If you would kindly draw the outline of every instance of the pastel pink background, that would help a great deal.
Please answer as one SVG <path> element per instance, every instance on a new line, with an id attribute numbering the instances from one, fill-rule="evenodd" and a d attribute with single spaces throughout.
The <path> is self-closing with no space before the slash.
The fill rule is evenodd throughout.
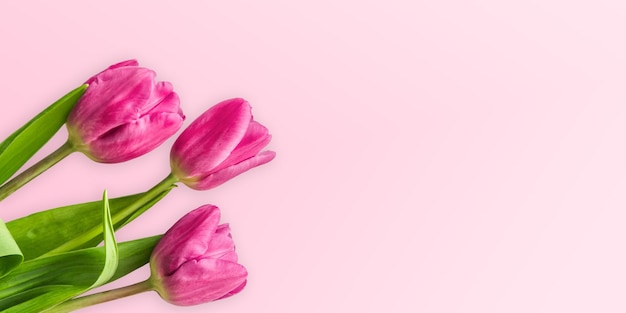
<path id="1" fill-rule="evenodd" d="M 145 215 L 118 233 L 118 241 L 161 233 L 186 212 L 208 202 L 222 207 L 224 221 L 231 223 L 240 258 L 250 271 L 248 288 L 235 297 L 195 307 L 174 307 L 151 292 L 84 310 L 92 312 L 222 312 L 626 312 L 626 212 L 626 1 L 495 0 L 389 1 L 184 1 L 7 1 L 0 3 L 0 82 L 2 93 L 0 137 L 5 137 L 48 104 L 110 64 L 130 57 L 157 71 L 159 79 L 171 81 L 179 93 L 189 123 L 212 104 L 230 97 L 245 97 L 253 104 L 255 117 L 270 128 L 274 138 L 269 148 L 279 153 L 274 162 L 251 171 L 212 191 L 199 192 L 180 187 Z M 45 208 L 98 199 L 105 187 L 113 197 L 146 190 L 168 173 L 168 153 L 173 139 L 145 157 L 119 165 L 99 165 L 76 153 L 0 204 L 0 217 L 9 220 Z M 118 286 L 141 280 L 148 276 L 145 268 L 114 285 Z M 50 151 L 66 139 L 63 131 L 42 152 Z"/>

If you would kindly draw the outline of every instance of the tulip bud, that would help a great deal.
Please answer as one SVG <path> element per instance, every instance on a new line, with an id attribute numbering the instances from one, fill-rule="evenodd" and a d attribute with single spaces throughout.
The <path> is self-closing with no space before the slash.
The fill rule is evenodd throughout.
<path id="1" fill-rule="evenodd" d="M 179 180 L 194 189 L 203 190 L 213 188 L 242 173 L 254 167 L 267 163 L 275 157 L 275 152 L 271 151 L 259 152 L 271 141 L 271 136 L 263 125 L 253 120 L 250 104 L 242 98 L 236 98 L 221 102 L 209 109 L 187 127 L 172 146 L 170 157 L 172 172 Z"/>
<path id="2" fill-rule="evenodd" d="M 224 298 L 235 294 L 242 290 L 246 283 L 247 271 L 242 265 L 238 264 L 234 243 L 230 234 L 230 229 L 227 224 L 219 225 L 220 211 L 215 205 L 204 205 L 188 213 L 170 228 L 155 247 L 150 258 L 151 276 L 150 281 L 154 289 L 167 301 L 173 304 L 184 306 L 199 304 Z"/>
<path id="3" fill-rule="evenodd" d="M 147 153 L 161 144 L 181 127 L 184 117 L 179 104 L 179 98 L 169 82 L 155 82 L 155 71 L 139 66 L 136 60 L 130 60 L 113 65 L 86 81 L 89 86 L 70 114 L 66 123 L 69 135 L 69 141 L 75 149 L 82 152 L 95 161 L 106 163 L 113 163 L 126 161 Z"/>

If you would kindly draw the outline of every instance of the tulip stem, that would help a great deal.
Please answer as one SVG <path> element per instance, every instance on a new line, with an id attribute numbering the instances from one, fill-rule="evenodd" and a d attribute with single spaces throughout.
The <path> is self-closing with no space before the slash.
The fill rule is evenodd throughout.
<path id="1" fill-rule="evenodd" d="M 149 190 L 142 196 L 134 202 L 119 212 L 112 216 L 112 221 L 114 224 L 119 222 L 123 219 L 129 216 L 142 206 L 149 202 L 153 199 L 159 194 L 171 188 L 174 183 L 178 182 L 178 178 L 170 173 L 161 181 L 154 186 Z M 125 225 L 138 216 L 134 216 L 130 219 L 125 221 L 124 224 Z"/>
<path id="2" fill-rule="evenodd" d="M 152 286 L 149 280 L 119 288 L 106 291 L 72 299 L 60 304 L 57 306 L 46 311 L 46 313 L 56 313 L 67 312 L 106 302 L 152 290 Z"/>
<path id="3" fill-rule="evenodd" d="M 140 208 L 150 202 L 160 194 L 173 186 L 178 180 L 171 172 L 170 174 L 132 203 L 121 210 L 112 215 L 112 223 L 115 227 L 116 230 L 127 224 L 143 212 L 136 213 Z M 81 247 L 85 243 L 102 234 L 102 226 L 98 225 L 80 235 L 49 251 L 42 256 L 44 256 L 71 251 Z M 118 225 L 121 221 L 124 221 L 122 225 Z"/>
<path id="4" fill-rule="evenodd" d="M 6 198 L 14 192 L 49 168 L 63 159 L 73 152 L 75 151 L 69 140 L 56 150 L 29 168 L 22 172 L 0 187 L 0 201 Z"/>

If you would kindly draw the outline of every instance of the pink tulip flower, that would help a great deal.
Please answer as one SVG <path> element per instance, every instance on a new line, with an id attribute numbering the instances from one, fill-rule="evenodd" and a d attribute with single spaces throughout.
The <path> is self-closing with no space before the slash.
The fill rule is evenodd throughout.
<path id="1" fill-rule="evenodd" d="M 195 120 L 178 138 L 172 146 L 170 157 L 172 172 L 179 180 L 193 189 L 202 190 L 213 188 L 254 167 L 267 163 L 275 157 L 275 152 L 271 151 L 259 152 L 271 141 L 271 136 L 263 125 L 253 120 L 250 104 L 242 98 L 236 98 L 223 101 L 212 107 Z"/>
<path id="2" fill-rule="evenodd" d="M 144 154 L 154 149 L 175 133 L 181 127 L 184 117 L 179 104 L 179 98 L 169 82 L 155 82 L 155 71 L 138 66 L 138 61 L 130 60 L 113 65 L 87 80 L 88 88 L 72 110 L 66 123 L 69 134 L 69 141 L 75 149 L 82 152 L 95 161 L 105 163 L 113 163 L 126 161 Z"/>
<path id="3" fill-rule="evenodd" d="M 150 258 L 151 276 L 150 281 L 154 289 L 167 301 L 173 304 L 183 306 L 194 305 L 216 300 L 236 294 L 243 289 L 246 283 L 247 275 L 246 269 L 237 262 L 234 243 L 230 234 L 230 227 L 226 224 L 218 225 L 220 217 L 220 210 L 214 205 L 204 205 L 188 213 L 176 223 L 167 231 L 154 249 Z"/>

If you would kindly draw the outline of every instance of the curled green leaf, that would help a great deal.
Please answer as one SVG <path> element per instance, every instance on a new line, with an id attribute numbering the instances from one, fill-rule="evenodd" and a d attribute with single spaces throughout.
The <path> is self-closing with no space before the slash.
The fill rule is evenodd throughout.
<path id="1" fill-rule="evenodd" d="M 104 244 L 104 251 L 105 249 L 104 258 L 105 258 L 103 267 L 100 274 L 97 279 L 89 288 L 100 286 L 110 280 L 114 275 L 118 265 L 118 247 L 115 239 L 113 226 L 111 218 L 109 203 L 106 190 L 103 192 L 103 222 Z"/>
<path id="2" fill-rule="evenodd" d="M 0 219 L 0 277 L 4 276 L 11 272 L 14 268 L 21 264 L 24 258 L 20 249 L 9 231 L 4 223 Z"/>

